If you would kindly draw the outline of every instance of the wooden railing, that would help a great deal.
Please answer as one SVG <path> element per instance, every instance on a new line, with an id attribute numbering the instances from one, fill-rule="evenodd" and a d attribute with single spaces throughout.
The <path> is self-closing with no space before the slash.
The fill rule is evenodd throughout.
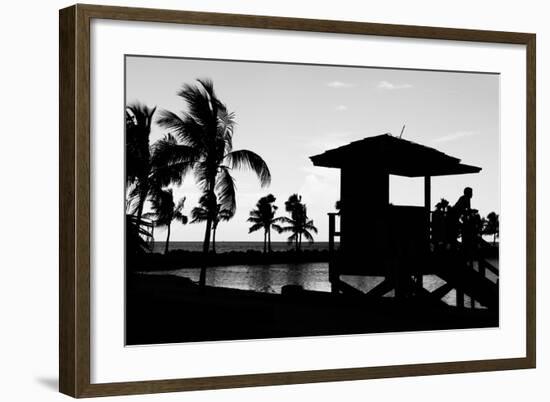
<path id="1" fill-rule="evenodd" d="M 329 221 L 329 281 L 331 284 L 331 291 L 334 293 L 338 293 L 340 287 L 340 283 L 338 269 L 335 259 L 336 259 L 335 244 L 335 239 L 337 236 L 340 237 L 340 232 L 336 230 L 336 217 L 340 215 L 337 213 L 328 213 Z"/>

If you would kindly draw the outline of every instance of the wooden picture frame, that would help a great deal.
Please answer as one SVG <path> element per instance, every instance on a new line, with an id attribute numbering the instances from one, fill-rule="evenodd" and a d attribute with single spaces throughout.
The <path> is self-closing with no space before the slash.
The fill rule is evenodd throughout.
<path id="1" fill-rule="evenodd" d="M 59 388 L 62 393 L 75 397 L 88 397 L 258 386 L 356 380 L 379 378 L 534 368 L 536 363 L 535 262 L 536 233 L 535 190 L 536 121 L 535 66 L 536 38 L 534 34 L 351 22 L 243 15 L 86 5 L 79 4 L 61 10 L 59 19 L 60 39 L 60 101 L 59 116 L 60 132 L 59 207 L 60 243 L 59 378 Z M 90 352 L 91 335 L 90 326 L 90 175 L 93 168 L 90 164 L 90 22 L 93 18 L 115 20 L 192 24 L 198 25 L 366 35 L 524 45 L 527 53 L 525 85 L 527 104 L 526 134 L 527 165 L 526 186 L 527 223 L 526 234 L 526 356 L 517 358 L 357 368 L 322 368 L 312 371 L 287 372 L 113 383 L 91 383 L 90 368 L 91 357 Z"/>

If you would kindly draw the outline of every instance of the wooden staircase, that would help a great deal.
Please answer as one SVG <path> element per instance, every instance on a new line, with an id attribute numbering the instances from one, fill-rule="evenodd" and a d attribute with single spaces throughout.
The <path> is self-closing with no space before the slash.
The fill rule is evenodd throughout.
<path id="1" fill-rule="evenodd" d="M 467 294 L 471 298 L 490 309 L 498 309 L 499 303 L 499 293 L 498 278 L 495 283 L 487 277 L 487 271 L 491 272 L 498 277 L 499 270 L 482 257 L 474 259 L 468 263 L 460 256 L 456 254 L 449 254 L 435 257 L 433 261 L 435 274 L 447 283 L 430 293 L 443 297 L 452 289 L 456 289 L 457 293 L 457 305 L 463 308 L 463 294 Z"/>
<path id="2" fill-rule="evenodd" d="M 329 264 L 329 279 L 333 293 L 339 293 L 357 296 L 365 296 L 371 298 L 380 298 L 399 287 L 399 294 L 405 294 L 404 298 L 417 296 L 431 299 L 435 302 L 440 301 L 452 290 L 456 290 L 457 307 L 464 307 L 464 295 L 470 296 L 473 307 L 475 302 L 490 310 L 498 310 L 499 304 L 499 287 L 498 282 L 499 270 L 485 259 L 481 254 L 467 259 L 461 251 L 446 251 L 430 252 L 421 265 L 429 269 L 423 271 L 437 276 L 446 283 L 431 292 L 422 287 L 422 273 L 417 273 L 416 275 L 402 271 L 397 274 L 399 278 L 388 276 L 379 284 L 369 291 L 365 293 L 340 279 L 342 261 L 339 260 L 335 245 L 335 238 L 341 235 L 336 229 L 337 213 L 329 213 L 329 249 L 331 257 Z M 487 276 L 489 272 L 497 280 L 492 280 Z M 487 244 L 480 245 L 483 249 Z"/>

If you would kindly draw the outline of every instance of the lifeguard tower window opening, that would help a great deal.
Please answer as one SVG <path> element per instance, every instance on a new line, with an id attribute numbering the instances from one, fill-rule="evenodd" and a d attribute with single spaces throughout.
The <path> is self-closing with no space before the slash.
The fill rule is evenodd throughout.
<path id="1" fill-rule="evenodd" d="M 412 178 L 394 175 L 389 175 L 389 200 L 390 204 L 398 206 L 424 206 L 424 179 L 420 177 L 412 177 Z"/>

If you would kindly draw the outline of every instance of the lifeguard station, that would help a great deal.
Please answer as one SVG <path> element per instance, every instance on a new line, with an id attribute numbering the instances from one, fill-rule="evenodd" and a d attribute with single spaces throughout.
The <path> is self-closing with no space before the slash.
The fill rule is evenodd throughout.
<path id="1" fill-rule="evenodd" d="M 495 284 L 480 277 L 481 265 L 477 264 L 475 274 L 473 268 L 457 267 L 457 259 L 449 256 L 436 258 L 430 245 L 431 177 L 438 176 L 473 174 L 480 172 L 482 168 L 461 163 L 460 159 L 445 154 L 435 149 L 386 134 L 365 138 L 309 158 L 315 166 L 341 169 L 340 213 L 329 213 L 329 246 L 332 256 L 329 265 L 329 279 L 334 293 L 359 292 L 340 279 L 340 275 L 384 276 L 384 281 L 368 292 L 369 297 L 382 296 L 393 290 L 396 298 L 405 298 L 426 293 L 422 283 L 423 275 L 436 273 L 446 281 L 446 288 L 431 293 L 444 295 L 452 289 L 457 289 L 457 305 L 465 291 L 472 299 L 481 300 L 486 307 L 498 302 L 498 286 L 495 300 Z M 422 177 L 424 181 L 424 206 L 399 206 L 390 204 L 390 175 L 404 176 L 409 178 Z M 335 251 L 335 239 L 340 236 L 339 250 Z M 340 219 L 338 231 L 336 218 Z"/>

